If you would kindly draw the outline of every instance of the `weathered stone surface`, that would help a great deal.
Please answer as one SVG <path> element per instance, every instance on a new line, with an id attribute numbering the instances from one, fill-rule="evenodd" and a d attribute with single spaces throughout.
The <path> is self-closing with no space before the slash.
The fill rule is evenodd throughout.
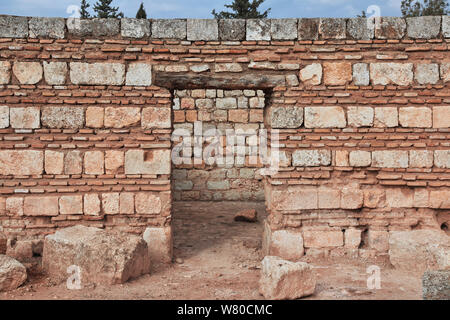
<path id="1" fill-rule="evenodd" d="M 152 65 L 145 63 L 133 63 L 128 66 L 128 70 L 126 76 L 126 86 L 150 86 L 152 82 Z"/>
<path id="2" fill-rule="evenodd" d="M 135 199 L 135 203 L 136 213 L 141 214 L 149 215 L 153 214 L 157 214 L 161 213 L 163 206 L 162 199 L 158 195 L 148 192 L 142 193 L 144 192 L 136 194 Z"/>
<path id="3" fill-rule="evenodd" d="M 171 128 L 171 112 L 170 108 L 164 107 L 145 107 L 142 112 L 142 118 L 141 122 L 144 129 L 157 128 Z"/>
<path id="4" fill-rule="evenodd" d="M 130 192 L 121 192 L 119 196 L 119 213 L 122 214 L 134 214 L 135 212 L 135 204 L 134 193 Z"/>
<path id="5" fill-rule="evenodd" d="M 140 38 L 149 37 L 150 35 L 150 21 L 146 19 L 124 18 L 122 19 L 121 20 L 121 33 L 122 37 L 131 38 Z"/>
<path id="6" fill-rule="evenodd" d="M 364 196 L 363 191 L 356 188 L 344 187 L 341 191 L 341 208 L 343 209 L 347 209 L 352 210 L 359 209 L 363 206 Z"/>
<path id="7" fill-rule="evenodd" d="M 0 85 L 3 84 L 8 84 L 10 83 L 11 75 L 11 63 L 8 61 L 0 61 Z"/>
<path id="8" fill-rule="evenodd" d="M 345 39 L 346 37 L 346 19 L 340 18 L 320 18 L 319 29 L 319 33 L 323 39 Z"/>
<path id="9" fill-rule="evenodd" d="M 42 38 L 63 39 L 65 36 L 65 20 L 62 18 L 49 18 L 33 17 L 28 21 L 29 27 L 29 38 Z"/>
<path id="10" fill-rule="evenodd" d="M 344 109 L 341 107 L 332 107 L 325 106 L 321 107 L 305 107 L 305 128 L 342 128 L 346 127 L 346 119 Z"/>
<path id="11" fill-rule="evenodd" d="M 406 86 L 411 84 L 413 80 L 413 63 L 370 63 L 370 75 L 372 84 L 377 85 L 383 85 L 394 84 L 402 86 Z"/>
<path id="12" fill-rule="evenodd" d="M 105 127 L 114 128 L 122 128 L 126 127 L 135 126 L 141 121 L 141 109 L 138 107 L 107 107 L 105 110 L 105 116 L 104 123 Z"/>
<path id="13" fill-rule="evenodd" d="M 287 106 L 285 107 L 272 107 L 270 111 L 270 123 L 272 128 L 299 128 L 303 123 L 303 108 L 295 106 Z"/>
<path id="14" fill-rule="evenodd" d="M 243 222 L 256 222 L 257 220 L 257 211 L 254 209 L 245 209 L 247 210 L 242 210 L 236 213 L 234 217 L 234 221 Z"/>
<path id="15" fill-rule="evenodd" d="M 7 106 L 0 106 L 0 129 L 6 128 L 9 127 L 9 107 Z"/>
<path id="16" fill-rule="evenodd" d="M 110 18 L 105 19 L 101 18 L 84 19 L 74 18 L 69 18 L 66 22 L 69 33 L 77 37 L 88 37 L 90 36 L 95 37 L 114 36 L 119 35 L 120 31 L 120 19 Z"/>
<path id="17" fill-rule="evenodd" d="M 154 19 L 151 26 L 152 30 L 152 38 L 169 39 L 186 39 L 187 29 L 187 25 L 186 20 L 180 19 Z"/>
<path id="18" fill-rule="evenodd" d="M 245 22 L 247 22 L 246 27 L 246 40 L 251 41 L 270 41 L 271 39 L 271 23 L 270 19 L 250 19 Z"/>
<path id="19" fill-rule="evenodd" d="M 445 270 L 450 268 L 450 237 L 440 230 L 414 230 L 410 231 L 391 231 L 389 239 L 389 255 L 391 263 L 397 268 L 409 271 L 414 271 L 422 273 L 427 270 Z"/>
<path id="20" fill-rule="evenodd" d="M 27 150 L 0 150 L 0 175 L 38 175 L 42 174 L 44 165 L 43 156 L 43 151 Z"/>
<path id="21" fill-rule="evenodd" d="M 437 64 L 419 64 L 416 66 L 415 77 L 416 81 L 420 84 L 435 84 L 439 81 L 440 77 L 439 72 L 439 65 Z"/>
<path id="22" fill-rule="evenodd" d="M 432 112 L 430 108 L 426 107 L 403 107 L 399 109 L 399 122 L 402 127 L 432 128 Z"/>
<path id="23" fill-rule="evenodd" d="M 434 163 L 436 167 L 441 168 L 450 168 L 450 150 L 435 150 L 434 155 Z"/>
<path id="24" fill-rule="evenodd" d="M 264 226 L 263 255 L 276 256 L 286 260 L 295 261 L 299 260 L 304 254 L 303 239 L 301 232 L 296 232 L 289 230 L 278 230 L 272 231 L 266 220 Z"/>
<path id="25" fill-rule="evenodd" d="M 118 173 L 118 172 L 123 170 L 124 162 L 124 152 L 120 150 L 107 150 L 105 153 L 105 165 L 106 173 L 109 174 L 113 174 Z"/>
<path id="26" fill-rule="evenodd" d="M 409 162 L 408 155 L 408 151 L 386 150 L 380 151 L 372 151 L 372 167 L 391 168 L 407 168 Z"/>
<path id="27" fill-rule="evenodd" d="M 101 107 L 88 107 L 86 110 L 86 125 L 87 127 L 98 128 L 102 128 L 104 124 L 104 114 L 105 108 Z"/>
<path id="28" fill-rule="evenodd" d="M 320 19 L 316 18 L 311 19 L 309 18 L 302 18 L 298 20 L 298 39 L 301 40 L 317 40 L 319 35 L 319 27 Z"/>
<path id="29" fill-rule="evenodd" d="M 407 35 L 409 38 L 420 39 L 428 39 L 437 38 L 440 32 L 441 26 L 441 16 L 423 16 L 421 17 L 416 17 L 406 18 L 407 28 Z"/>
<path id="30" fill-rule="evenodd" d="M 129 234 L 108 232 L 97 228 L 85 227 L 80 225 L 59 230 L 54 234 L 45 237 L 42 266 L 52 279 L 63 281 L 67 279 L 67 268 L 73 265 L 78 266 L 81 273 L 81 285 L 85 285 L 90 283 L 110 285 L 124 282 L 150 272 L 150 261 L 147 244 L 142 238 Z"/>
<path id="31" fill-rule="evenodd" d="M 125 78 L 125 65 L 121 63 L 92 63 L 74 62 L 70 62 L 70 78 L 73 84 L 98 85 L 123 85 Z"/>
<path id="32" fill-rule="evenodd" d="M 363 167 L 370 166 L 372 161 L 371 156 L 371 152 L 367 151 L 351 151 L 349 154 L 349 162 L 350 166 L 357 167 Z"/>
<path id="33" fill-rule="evenodd" d="M 87 215 L 91 215 L 95 216 L 100 214 L 101 208 L 101 203 L 98 194 L 85 194 L 83 198 L 83 206 L 84 214 Z"/>
<path id="34" fill-rule="evenodd" d="M 65 157 L 64 166 L 64 170 L 65 174 L 81 174 L 82 172 L 82 159 L 80 151 L 76 150 L 72 150 L 67 153 Z"/>
<path id="35" fill-rule="evenodd" d="M 351 18 L 347 20 L 347 31 L 350 36 L 354 39 L 359 40 L 369 40 L 374 38 L 375 18 Z"/>
<path id="36" fill-rule="evenodd" d="M 442 189 L 440 190 L 431 190 L 429 196 L 429 207 L 433 208 L 434 209 L 450 209 L 450 191 L 446 189 Z"/>
<path id="37" fill-rule="evenodd" d="M 300 84 L 297 76 L 295 75 L 286 75 L 286 82 L 288 86 L 292 87 L 296 87 Z"/>
<path id="38" fill-rule="evenodd" d="M 42 78 L 43 70 L 41 64 L 38 62 L 14 62 L 13 69 L 12 67 L 13 72 L 20 84 L 37 84 Z"/>
<path id="39" fill-rule="evenodd" d="M 12 128 L 21 129 L 34 129 L 40 127 L 40 109 L 36 107 L 27 107 L 23 108 L 21 107 L 19 108 L 10 108 L 10 124 Z"/>
<path id="40" fill-rule="evenodd" d="M 102 151 L 87 151 L 84 155 L 84 172 L 87 174 L 92 174 L 99 175 L 104 174 L 104 155 Z"/>
<path id="41" fill-rule="evenodd" d="M 348 82 L 352 81 L 352 67 L 351 63 L 347 62 L 327 62 L 323 64 L 324 82 L 325 85 L 344 85 Z"/>
<path id="42" fill-rule="evenodd" d="M 318 205 L 319 209 L 335 209 L 340 208 L 340 190 L 338 190 L 327 188 L 319 188 L 318 191 Z"/>
<path id="43" fill-rule="evenodd" d="M 130 150 L 125 153 L 125 174 L 170 174 L 171 164 L 171 154 L 170 150 L 151 150 L 147 151 L 141 150 Z"/>
<path id="44" fill-rule="evenodd" d="M 375 34 L 376 39 L 401 39 L 404 37 L 406 30 L 406 22 L 404 18 L 396 17 L 381 17 L 381 23 L 376 23 Z"/>
<path id="45" fill-rule="evenodd" d="M 64 168 L 64 153 L 62 152 L 55 151 L 49 150 L 45 150 L 45 172 L 48 174 L 63 174 Z"/>
<path id="46" fill-rule="evenodd" d="M 304 244 L 305 248 L 323 248 L 338 247 L 343 246 L 344 242 L 343 233 L 342 231 L 337 231 L 315 230 L 305 230 L 303 232 Z"/>
<path id="47" fill-rule="evenodd" d="M 50 128 L 72 128 L 70 129 L 82 128 L 84 125 L 84 108 L 71 106 L 72 107 L 43 107 L 41 116 L 42 126 Z"/>
<path id="48" fill-rule="evenodd" d="M 19 262 L 13 258 L 2 254 L 0 254 L 0 292 L 5 291 L 10 291 L 15 289 L 19 287 L 26 281 L 27 277 L 27 271 L 25 267 Z"/>
<path id="49" fill-rule="evenodd" d="M 24 202 L 24 215 L 29 216 L 57 216 L 59 213 L 58 196 L 28 196 L 30 197 L 25 197 Z"/>
<path id="50" fill-rule="evenodd" d="M 410 150 L 409 153 L 409 166 L 413 168 L 431 168 L 433 165 L 433 156 L 434 152 L 430 150 Z"/>
<path id="51" fill-rule="evenodd" d="M 394 127 L 398 126 L 398 109 L 395 107 L 376 107 L 375 110 L 374 126 L 377 127 Z"/>
<path id="52" fill-rule="evenodd" d="M 278 257 L 270 256 L 266 256 L 262 262 L 261 276 L 259 286 L 259 291 L 266 299 L 275 300 L 289 300 L 298 299 L 313 294 L 316 286 L 316 276 L 311 266 L 304 262 L 298 262 L 296 263 L 284 260 Z"/>
<path id="53" fill-rule="evenodd" d="M 187 40 L 194 41 L 213 41 L 219 39 L 218 34 L 218 23 L 216 19 L 187 19 Z"/>
<path id="54" fill-rule="evenodd" d="M 67 74 L 68 70 L 66 62 L 48 62 L 44 61 L 44 77 L 47 84 L 54 85 L 61 85 L 65 84 Z"/>
<path id="55" fill-rule="evenodd" d="M 347 114 L 348 124 L 349 126 L 360 127 L 370 127 L 373 125 L 374 117 L 374 111 L 372 107 L 348 107 L 347 110 Z"/>
<path id="56" fill-rule="evenodd" d="M 215 66 L 214 70 L 216 73 L 225 72 L 242 72 L 243 70 L 242 65 L 238 63 L 216 63 Z"/>
<path id="57" fill-rule="evenodd" d="M 353 83 L 358 86 L 368 86 L 370 83 L 369 67 L 368 64 L 364 63 L 357 63 L 353 65 Z"/>
<path id="58" fill-rule="evenodd" d="M 450 300 L 450 270 L 442 270 L 438 271 L 427 271 L 423 274 L 422 281 L 422 291 L 424 300 Z"/>
<path id="59" fill-rule="evenodd" d="M 113 192 L 111 193 L 103 193 L 101 197 L 102 201 L 101 200 L 102 205 L 103 213 L 108 215 L 112 215 L 119 214 L 120 210 L 120 194 L 117 192 Z"/>
<path id="60" fill-rule="evenodd" d="M 351 248 L 356 249 L 360 247 L 362 236 L 361 238 L 362 232 L 362 230 L 350 228 L 350 229 L 345 230 L 345 234 L 344 245 L 347 248 Z"/>
<path id="61" fill-rule="evenodd" d="M 245 40 L 246 32 L 246 19 L 220 19 L 218 23 L 219 33 L 219 39 L 227 41 L 238 40 Z"/>
<path id="62" fill-rule="evenodd" d="M 306 188 L 302 186 L 292 186 L 284 190 L 272 190 L 272 204 L 275 210 L 279 210 L 296 212 L 297 210 L 310 209 L 318 209 L 318 194 L 317 189 L 313 188 Z"/>
<path id="63" fill-rule="evenodd" d="M 300 74 L 300 79 L 304 84 L 309 85 L 320 85 L 322 81 L 322 77 L 323 73 L 322 65 L 318 63 L 314 63 L 312 64 L 307 66 L 302 69 L 301 70 L 299 76 Z"/>
<path id="64" fill-rule="evenodd" d="M 24 38 L 28 37 L 28 24 L 27 17 L 11 16 L 0 15 L 0 38 Z"/>
<path id="65" fill-rule="evenodd" d="M 197 73 L 204 72 L 210 70 L 210 68 L 208 64 L 201 64 L 199 65 L 193 65 L 189 67 L 190 70 Z"/>
<path id="66" fill-rule="evenodd" d="M 147 244 L 149 253 L 150 259 L 153 263 L 163 263 L 167 264 L 172 262 L 173 250 L 173 242 L 172 229 L 169 227 L 148 227 L 143 234 L 143 238 Z"/>
<path id="67" fill-rule="evenodd" d="M 271 19 L 271 36 L 273 40 L 293 40 L 297 39 L 298 30 L 297 23 L 297 19 L 288 18 L 290 19 Z"/>
<path id="68" fill-rule="evenodd" d="M 369 229 L 367 233 L 367 244 L 370 249 L 373 249 L 379 252 L 387 252 L 389 249 L 389 233 L 388 231 L 378 230 L 371 230 Z"/>
<path id="69" fill-rule="evenodd" d="M 329 166 L 331 163 L 331 150 L 295 150 L 292 155 L 293 166 L 308 166 L 306 167 L 315 166 Z"/>
<path id="70" fill-rule="evenodd" d="M 67 214 L 74 215 L 83 214 L 83 196 L 81 195 L 68 195 L 64 196 L 59 197 L 59 213 L 62 214 Z"/>
<path id="71" fill-rule="evenodd" d="M 433 107 L 433 128 L 450 128 L 450 106 L 435 106 L 437 107 Z"/>
<path id="72" fill-rule="evenodd" d="M 450 80 L 450 63 L 443 62 L 441 65 L 440 69 L 440 73 L 441 79 L 445 82 L 449 82 Z"/>
<path id="73" fill-rule="evenodd" d="M 450 16 L 446 15 L 448 16 L 442 16 L 442 33 L 445 38 L 450 38 Z"/>

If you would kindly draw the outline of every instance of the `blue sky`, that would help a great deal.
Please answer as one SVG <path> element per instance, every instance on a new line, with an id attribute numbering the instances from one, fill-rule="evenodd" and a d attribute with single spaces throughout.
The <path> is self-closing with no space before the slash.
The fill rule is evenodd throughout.
<path id="1" fill-rule="evenodd" d="M 381 16 L 401 16 L 400 7 L 401 0 L 266 0 L 260 9 L 272 8 L 270 18 L 295 17 L 353 17 L 369 7 L 374 5 L 378 7 L 380 12 Z M 144 5 L 150 18 L 211 18 L 211 10 L 215 8 L 218 11 L 223 10 L 223 5 L 232 2 L 232 0 L 144 0 Z M 72 13 L 71 8 L 79 5 L 80 0 L 0 0 L 0 14 L 31 16 L 39 16 L 70 17 Z M 121 9 L 127 17 L 134 17 L 142 0 L 114 0 L 113 4 Z M 88 0 L 92 7 L 96 0 Z"/>

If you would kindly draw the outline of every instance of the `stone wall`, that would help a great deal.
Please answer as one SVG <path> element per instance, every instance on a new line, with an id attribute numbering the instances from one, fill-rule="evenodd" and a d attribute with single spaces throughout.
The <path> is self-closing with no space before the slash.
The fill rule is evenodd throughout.
<path id="1" fill-rule="evenodd" d="M 171 132 L 180 119 L 179 110 L 172 110 L 174 90 L 212 89 L 217 90 L 262 90 L 271 97 L 264 107 L 264 128 L 279 130 L 282 167 L 278 173 L 264 179 L 267 208 L 270 213 L 266 230 L 266 250 L 284 255 L 310 253 L 347 252 L 358 255 L 387 253 L 390 233 L 399 230 L 428 229 L 448 229 L 450 204 L 450 89 L 450 17 L 356 19 L 178 20 L 93 19 L 89 20 L 0 16 L 0 218 L 3 231 L 12 239 L 40 238 L 58 228 L 79 223 L 140 233 L 148 226 L 169 227 L 171 220 L 171 180 L 178 177 L 171 172 Z M 182 115 L 188 123 L 192 113 L 187 111 Z"/>

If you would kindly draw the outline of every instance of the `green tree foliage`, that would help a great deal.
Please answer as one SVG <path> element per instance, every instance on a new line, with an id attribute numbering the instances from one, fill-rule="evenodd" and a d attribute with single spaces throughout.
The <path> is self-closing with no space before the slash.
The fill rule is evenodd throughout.
<path id="1" fill-rule="evenodd" d="M 80 18 L 81 18 L 85 19 L 90 18 L 90 13 L 87 11 L 90 6 L 89 3 L 86 2 L 86 0 L 81 0 L 80 9 Z"/>
<path id="2" fill-rule="evenodd" d="M 118 12 L 120 8 L 111 6 L 111 2 L 114 0 L 98 0 L 93 9 L 97 13 L 97 17 L 100 18 L 121 18 L 125 16 L 122 12 Z"/>
<path id="3" fill-rule="evenodd" d="M 233 12 L 222 11 L 218 13 L 213 9 L 212 13 L 216 19 L 250 19 L 267 18 L 268 15 L 271 9 L 270 8 L 263 12 L 262 13 L 258 11 L 259 6 L 266 0 L 252 0 L 252 2 L 249 0 L 234 0 L 232 4 L 226 5 L 224 7 L 231 9 Z"/>
<path id="4" fill-rule="evenodd" d="M 401 12 L 404 17 L 431 16 L 436 16 L 445 15 L 449 14 L 448 5 L 448 0 L 422 0 L 424 1 L 416 0 L 402 0 L 401 7 Z"/>
<path id="5" fill-rule="evenodd" d="M 141 2 L 141 4 L 137 12 L 136 17 L 138 19 L 147 19 L 147 14 L 145 10 L 143 2 Z"/>

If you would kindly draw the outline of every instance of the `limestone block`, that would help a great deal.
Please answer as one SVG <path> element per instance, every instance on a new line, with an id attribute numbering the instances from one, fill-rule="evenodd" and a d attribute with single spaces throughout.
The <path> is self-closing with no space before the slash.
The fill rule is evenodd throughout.
<path id="1" fill-rule="evenodd" d="M 63 39 L 65 36 L 65 20 L 62 18 L 52 18 L 34 17 L 29 20 L 29 38 L 42 38 Z"/>
<path id="2" fill-rule="evenodd" d="M 121 63 L 94 63 L 74 62 L 70 62 L 70 78 L 73 84 L 96 85 L 123 85 L 125 78 L 125 65 Z"/>

